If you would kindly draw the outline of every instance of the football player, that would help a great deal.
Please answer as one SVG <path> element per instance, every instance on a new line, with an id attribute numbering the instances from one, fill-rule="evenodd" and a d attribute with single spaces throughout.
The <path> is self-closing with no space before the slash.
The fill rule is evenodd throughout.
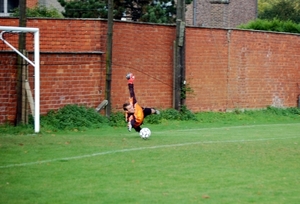
<path id="1" fill-rule="evenodd" d="M 128 129 L 130 132 L 133 127 L 137 132 L 140 132 L 141 128 L 141 126 L 143 123 L 145 117 L 152 114 L 159 114 L 161 113 L 157 110 L 153 108 L 141 107 L 137 102 L 134 91 L 134 86 L 133 82 L 135 78 L 133 74 L 131 73 L 130 73 L 126 75 L 128 82 L 129 95 L 130 94 L 129 102 L 123 104 L 123 108 L 125 112 L 125 117 L 127 124 Z"/>

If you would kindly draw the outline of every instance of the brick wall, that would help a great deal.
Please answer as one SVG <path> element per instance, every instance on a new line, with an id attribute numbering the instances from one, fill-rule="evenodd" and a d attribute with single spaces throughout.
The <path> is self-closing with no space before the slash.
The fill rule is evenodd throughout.
<path id="1" fill-rule="evenodd" d="M 187 55 L 186 66 L 186 78 L 187 84 L 191 87 L 194 92 L 188 95 L 186 102 L 187 106 L 195 111 L 204 111 L 208 110 L 219 111 L 223 111 L 231 109 L 251 108 L 262 108 L 267 106 L 286 107 L 296 107 L 298 96 L 300 93 L 300 61 L 299 55 L 300 45 L 300 35 L 278 34 L 280 33 L 244 31 L 237 30 L 188 28 L 187 31 L 186 51 Z"/>
<path id="2" fill-rule="evenodd" d="M 44 52 L 46 51 L 67 52 L 72 52 L 97 51 L 101 51 L 102 46 L 102 42 L 106 37 L 106 26 L 105 22 L 97 20 L 91 20 L 87 19 L 83 20 L 59 19 L 42 19 L 28 19 L 27 27 L 38 27 L 40 30 L 40 50 Z M 0 26 L 18 26 L 19 19 L 14 18 L 0 18 Z M 32 51 L 33 47 L 33 43 L 28 39 L 27 49 Z M 27 34 L 28 37 L 32 36 L 31 34 Z M 15 41 L 15 45 L 17 45 L 17 41 Z"/>
<path id="3" fill-rule="evenodd" d="M 227 72 L 228 60 L 228 48 L 226 30 L 220 29 L 209 29 L 189 28 L 187 30 L 186 37 L 186 52 L 189 56 L 186 60 L 186 78 L 187 86 L 192 88 L 193 93 L 188 93 L 186 103 L 188 107 L 195 111 L 205 111 L 210 110 L 219 111 L 223 111 L 227 109 L 226 102 L 227 80 L 228 76 Z"/>
<path id="4" fill-rule="evenodd" d="M 105 54 L 100 54 L 106 52 L 106 34 L 107 22 L 99 20 L 74 20 L 67 19 L 57 20 L 53 19 L 49 20 L 43 19 L 29 19 L 27 23 L 28 27 L 39 27 L 40 31 L 41 71 L 41 113 L 44 114 L 52 109 L 57 109 L 67 104 L 80 104 L 95 108 L 105 97 L 105 73 L 106 69 L 105 60 Z M 139 103 L 145 106 L 167 108 L 172 106 L 172 82 L 173 42 L 175 35 L 175 26 L 161 26 L 153 25 L 116 22 L 114 25 L 114 31 L 112 73 L 112 80 L 111 99 L 113 111 L 121 111 L 123 103 L 127 101 L 129 96 L 127 84 L 124 76 L 129 72 L 133 72 L 136 76 L 136 93 Z M 13 103 L 9 104 L 10 110 L 6 107 L 2 109 L 2 118 L 10 120 L 15 117 L 16 103 L 16 99 Z M 10 49 L 0 41 L 0 60 L 5 59 L 9 56 L 15 56 L 15 54 L 4 52 Z M 17 26 L 19 20 L 12 18 L 1 18 L 1 26 Z M 8 69 L 6 63 L 1 63 L 0 72 L 0 82 L 7 83 L 8 79 L 5 73 Z M 33 47 L 32 38 L 32 34 L 27 34 L 27 50 L 32 51 Z M 17 46 L 17 37 L 8 33 L 7 40 L 15 46 Z M 9 67 L 10 71 L 16 73 L 15 61 L 11 59 Z M 0 95 L 0 102 L 6 100 L 7 96 L 1 92 Z M 16 98 L 16 94 L 14 90 L 10 93 L 12 98 Z M 16 83 L 12 77 L 11 82 L 12 84 Z M 32 75 L 30 80 L 33 81 Z"/>
<path id="5" fill-rule="evenodd" d="M 113 107 L 119 110 L 121 109 L 122 105 L 128 98 L 128 88 L 125 84 L 124 77 L 126 73 L 133 72 L 136 76 L 136 80 L 135 84 L 136 88 L 136 93 L 139 103 L 145 106 L 152 106 L 160 108 L 172 107 L 172 94 L 173 48 L 173 42 L 175 38 L 175 26 L 165 26 L 146 24 L 124 23 L 120 22 L 114 24 L 113 49 L 113 65 L 113 80 L 112 95 L 114 103 Z"/>
<path id="6" fill-rule="evenodd" d="M 188 94 L 186 102 L 188 108 L 194 111 L 203 111 L 207 110 L 220 111 L 238 108 L 261 108 L 271 105 L 282 107 L 297 107 L 297 97 L 300 93 L 298 85 L 300 77 L 300 53 L 300 35 L 221 29 L 187 27 L 186 34 L 186 80 L 193 93 Z M 41 67 L 41 113 L 45 114 L 48 110 L 60 108 L 67 104 L 78 104 L 96 107 L 105 97 L 105 61 L 107 22 L 103 20 L 57 19 L 28 19 L 28 27 L 40 27 Z M 164 109 L 172 107 L 173 79 L 173 42 L 175 38 L 176 27 L 169 25 L 161 25 L 121 22 L 114 22 L 113 42 L 112 81 L 111 100 L 113 111 L 122 111 L 122 104 L 129 98 L 126 81 L 124 77 L 128 72 L 133 72 L 136 76 L 136 93 L 139 103 L 144 106 L 151 106 Z M 15 78 L 16 74 L 16 54 L 8 52 L 9 48 L 0 41 L 0 48 L 0 114 L 0 122 L 7 120 L 14 120 L 16 108 Z M 18 26 L 18 19 L 10 18 L 0 18 L 0 25 Z M 32 51 L 32 35 L 27 33 L 27 50 Z M 6 37 L 12 44 L 17 45 L 17 37 L 8 33 Z M 29 65 L 31 86 L 33 89 L 33 68 Z M 32 52 L 28 56 L 32 59 Z"/>
<path id="7" fill-rule="evenodd" d="M 16 112 L 16 70 L 15 66 L 16 62 L 16 55 L 13 55 L 9 53 L 0 53 L 0 107 L 0 124 L 1 124 L 6 121 L 14 121 Z"/>

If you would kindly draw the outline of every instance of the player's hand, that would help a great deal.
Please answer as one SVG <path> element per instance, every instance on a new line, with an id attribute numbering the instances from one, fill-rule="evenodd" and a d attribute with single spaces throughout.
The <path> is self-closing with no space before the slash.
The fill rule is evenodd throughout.
<path id="1" fill-rule="evenodd" d="M 126 76 L 126 78 L 128 81 L 131 77 L 132 73 L 128 73 Z"/>
<path id="2" fill-rule="evenodd" d="M 126 78 L 128 81 L 128 83 L 132 84 L 135 78 L 135 77 L 132 73 L 128 73 L 126 76 Z"/>
<path id="3" fill-rule="evenodd" d="M 128 131 L 131 132 L 132 127 L 131 122 L 128 122 L 127 128 L 128 126 Z"/>

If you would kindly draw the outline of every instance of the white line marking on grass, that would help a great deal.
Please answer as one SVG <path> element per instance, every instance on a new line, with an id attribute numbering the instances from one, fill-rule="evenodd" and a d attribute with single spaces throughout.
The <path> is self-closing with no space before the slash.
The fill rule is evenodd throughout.
<path id="1" fill-rule="evenodd" d="M 174 129 L 159 131 L 155 131 L 155 134 L 163 134 L 166 132 L 189 132 L 198 131 L 215 130 L 223 130 L 223 129 L 227 130 L 231 129 L 248 128 L 261 127 L 278 126 L 288 126 L 286 125 L 295 126 L 299 126 L 300 128 L 300 123 L 289 123 L 285 124 L 273 124 L 255 125 L 249 125 L 233 126 L 215 127 L 204 127 L 188 129 Z M 132 135 L 132 132 L 128 133 L 127 133 L 121 134 L 125 136 L 128 135 Z"/>
<path id="2" fill-rule="evenodd" d="M 118 153 L 127 152 L 144 150 L 151 149 L 167 148 L 172 147 L 178 147 L 192 145 L 204 144 L 225 143 L 229 143 L 250 142 L 262 141 L 275 140 L 281 140 L 288 139 L 299 138 L 299 136 L 292 136 L 294 137 L 278 138 L 269 138 L 253 139 L 243 140 L 245 139 L 240 140 L 236 140 L 218 141 L 209 141 L 193 142 L 176 144 L 162 145 L 148 147 L 144 147 L 127 149 L 116 150 L 103 152 L 96 153 L 85 155 L 70 157 L 52 159 L 33 162 L 24 163 L 18 164 L 14 164 L 2 166 L 0 166 L 0 169 L 15 167 L 19 167 L 32 165 L 39 164 L 54 162 L 59 161 L 67 161 L 86 158 L 98 156 L 111 154 Z"/>

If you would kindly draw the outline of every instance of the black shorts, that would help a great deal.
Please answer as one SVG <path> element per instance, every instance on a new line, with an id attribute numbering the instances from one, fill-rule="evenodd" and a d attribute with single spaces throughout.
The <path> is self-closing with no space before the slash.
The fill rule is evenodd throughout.
<path id="1" fill-rule="evenodd" d="M 143 108 L 144 118 L 147 116 L 152 114 L 151 108 Z"/>

